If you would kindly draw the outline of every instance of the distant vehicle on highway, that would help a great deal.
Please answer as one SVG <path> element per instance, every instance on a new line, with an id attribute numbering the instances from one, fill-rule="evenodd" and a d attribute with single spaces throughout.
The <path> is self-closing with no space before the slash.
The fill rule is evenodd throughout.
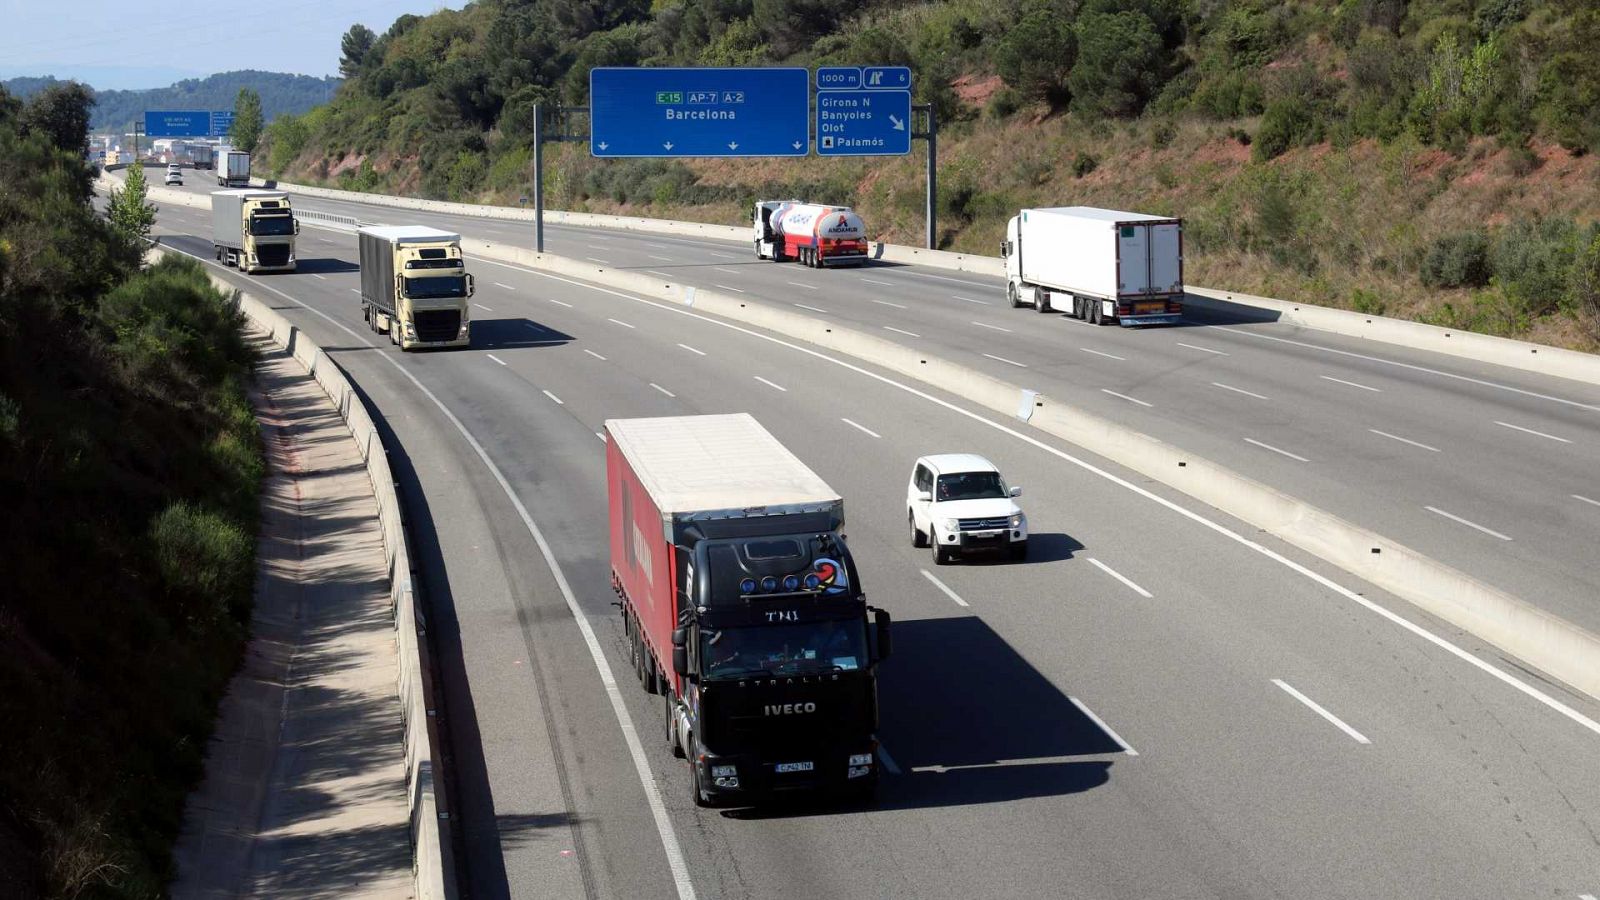
<path id="1" fill-rule="evenodd" d="M 1087 207 L 1024 209 L 1009 221 L 1001 252 L 1005 260 L 1007 299 L 1012 307 L 1032 306 L 1038 313 L 1060 308 L 1073 317 L 1094 323 L 1115 322 L 1122 326 L 1181 323 L 1183 294 L 1182 219 Z"/>
<path id="2" fill-rule="evenodd" d="M 213 241 L 216 258 L 225 265 L 234 265 L 247 274 L 276 271 L 289 272 L 296 269 L 295 238 L 299 231 L 288 194 L 284 192 L 255 189 L 212 191 Z"/>
<path id="3" fill-rule="evenodd" d="M 169 164 L 166 169 L 164 183 L 167 185 L 183 185 L 183 180 L 182 171 L 180 165 L 176 164 Z"/>
<path id="4" fill-rule="evenodd" d="M 233 187 L 248 187 L 251 173 L 251 162 L 249 153 L 230 149 L 219 149 L 215 156 L 216 177 L 218 186 Z"/>
<path id="5" fill-rule="evenodd" d="M 1008 487 L 996 466 L 984 457 L 973 454 L 939 454 L 917 459 L 907 489 L 908 522 L 913 547 L 930 547 L 935 564 L 944 565 L 954 556 L 975 553 L 1006 553 L 1015 561 L 1027 558 L 1028 526 L 1025 514 L 1013 499 L 1021 495 L 1021 487 Z"/>
<path id="6" fill-rule="evenodd" d="M 866 261 L 868 253 L 864 222 L 851 208 L 807 203 L 798 200 L 778 201 L 756 201 L 753 210 L 754 245 L 757 258 L 778 261 L 793 258 L 810 267 L 820 268 L 841 264 L 860 264 Z"/>
<path id="7" fill-rule="evenodd" d="M 469 298 L 474 294 L 474 277 L 466 271 L 459 235 L 424 226 L 369 226 L 358 229 L 362 313 L 372 331 L 386 334 L 404 352 L 420 347 L 471 347 Z"/>

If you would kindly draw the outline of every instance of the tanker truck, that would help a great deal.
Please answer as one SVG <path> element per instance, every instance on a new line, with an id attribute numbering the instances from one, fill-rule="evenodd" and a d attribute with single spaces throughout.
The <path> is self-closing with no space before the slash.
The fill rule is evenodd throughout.
<path id="1" fill-rule="evenodd" d="M 805 265 L 817 268 L 842 264 L 862 264 L 868 258 L 868 249 L 863 221 L 851 208 L 807 203 L 797 200 L 782 201 L 756 201 L 753 211 L 754 246 L 757 258 L 778 261 L 793 258 Z"/>

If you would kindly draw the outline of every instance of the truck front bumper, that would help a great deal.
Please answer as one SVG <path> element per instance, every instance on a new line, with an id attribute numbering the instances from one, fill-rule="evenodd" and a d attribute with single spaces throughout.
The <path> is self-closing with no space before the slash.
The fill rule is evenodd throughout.
<path id="1" fill-rule="evenodd" d="M 702 751 L 704 757 L 692 763 L 700 767 L 701 790 L 716 801 L 728 804 L 751 803 L 776 794 L 844 790 L 870 790 L 876 783 L 879 771 L 876 755 L 870 744 L 857 752 L 803 750 L 780 759 L 764 759 L 755 753 L 720 756 Z"/>

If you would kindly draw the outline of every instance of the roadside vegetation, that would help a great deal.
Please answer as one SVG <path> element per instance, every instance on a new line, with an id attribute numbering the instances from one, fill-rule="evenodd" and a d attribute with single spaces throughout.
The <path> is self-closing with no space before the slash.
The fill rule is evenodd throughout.
<path id="1" fill-rule="evenodd" d="M 81 85 L 56 85 L 23 103 L 0 89 L 0 497 L 0 567 L 5 596 L 0 605 L 0 864 L 0 897 L 157 897 L 163 895 L 185 795 L 198 779 L 217 703 L 242 654 L 253 584 L 258 483 L 264 469 L 258 434 L 244 389 L 253 362 L 235 311 L 195 262 L 169 256 L 154 266 L 141 265 L 152 213 L 138 177 L 130 177 L 104 217 L 92 208 L 92 172 L 82 163 L 91 102 Z"/>
<path id="2" fill-rule="evenodd" d="M 913 68 L 917 102 L 931 104 L 940 119 L 940 246 L 991 252 L 1006 219 L 1022 206 L 1085 203 L 1184 216 L 1193 282 L 1591 348 L 1600 347 L 1600 300 L 1594 292 L 1600 176 L 1592 155 L 1600 145 L 1600 10 L 1581 0 L 954 0 L 937 3 L 906 0 L 480 0 L 461 10 L 402 17 L 381 34 L 358 26 L 345 36 L 341 69 L 348 79 L 331 104 L 276 120 L 264 134 L 267 169 L 287 179 L 442 199 L 510 203 L 529 193 L 533 104 L 585 104 L 589 69 L 598 65 L 906 64 Z M 884 240 L 921 242 L 922 160 L 690 161 L 592 161 L 578 146 L 551 152 L 551 200 L 564 207 L 737 223 L 754 197 L 785 195 L 855 205 Z"/>

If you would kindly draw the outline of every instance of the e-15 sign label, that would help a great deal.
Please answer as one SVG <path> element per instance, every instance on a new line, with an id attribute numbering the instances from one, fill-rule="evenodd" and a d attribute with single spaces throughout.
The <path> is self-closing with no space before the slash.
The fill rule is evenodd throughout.
<path id="1" fill-rule="evenodd" d="M 656 103 L 664 105 L 667 104 L 680 104 L 684 103 L 682 91 L 658 91 L 656 94 Z"/>

